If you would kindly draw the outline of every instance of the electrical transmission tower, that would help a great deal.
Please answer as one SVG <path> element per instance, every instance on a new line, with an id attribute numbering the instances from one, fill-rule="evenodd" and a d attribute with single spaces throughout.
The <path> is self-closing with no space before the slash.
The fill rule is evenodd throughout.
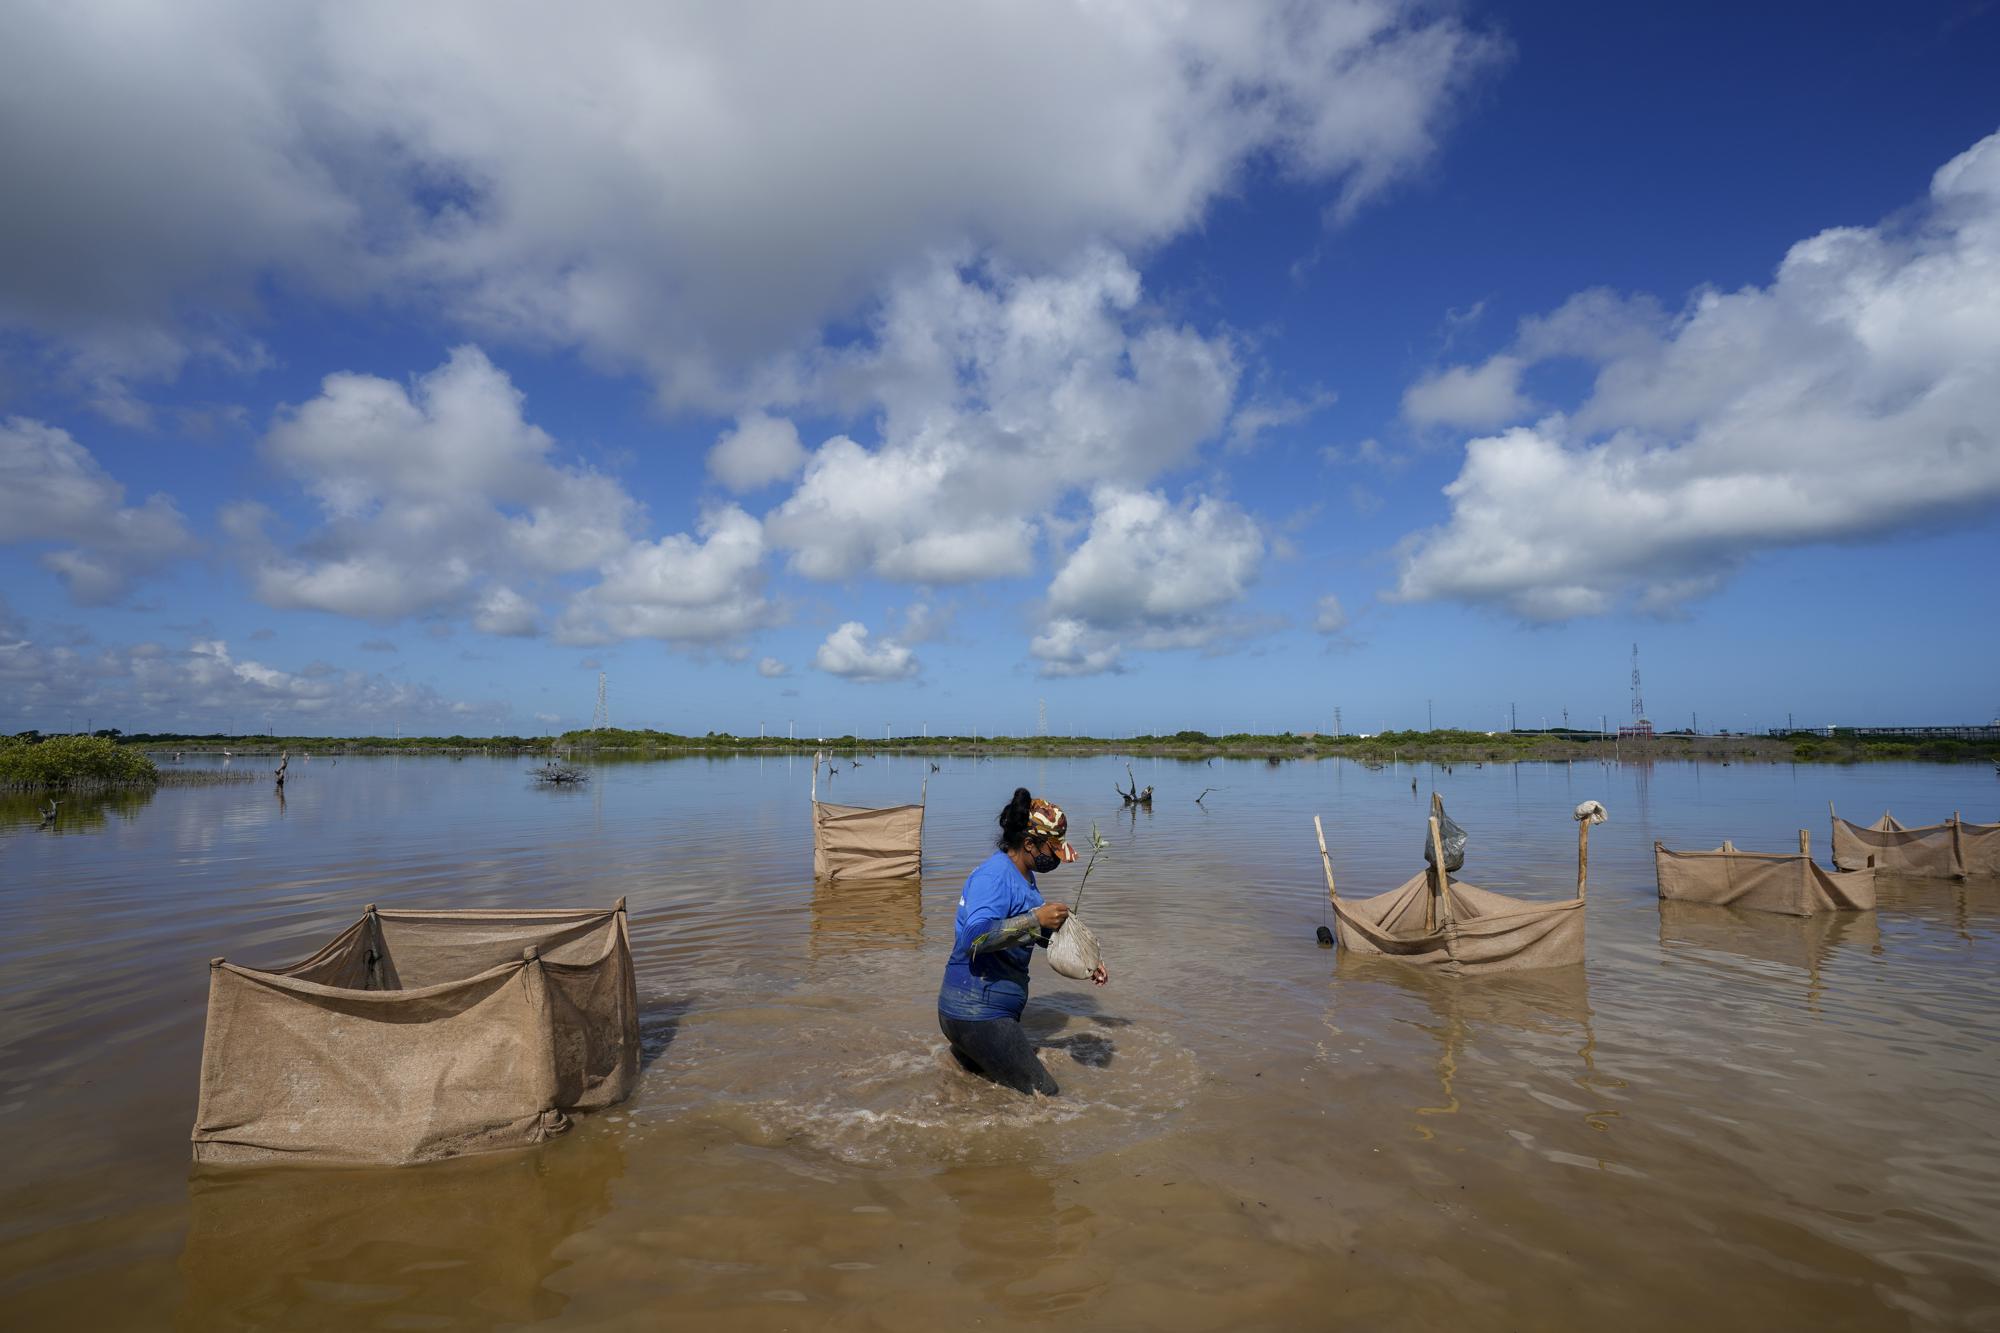
<path id="1" fill-rule="evenodd" d="M 1635 722 L 1643 720 L 1645 716 L 1641 687 L 1641 678 L 1639 664 L 1639 645 L 1635 642 L 1632 649 L 1631 692 L 1632 696 L 1631 709 Z"/>
<path id="2" fill-rule="evenodd" d="M 1336 738 L 1342 736 L 1342 712 L 1340 707 L 1336 706 L 1334 710 L 1334 734 Z"/>
<path id="3" fill-rule="evenodd" d="M 607 674 L 601 671 L 598 678 L 592 725 L 593 730 L 610 728 L 607 688 Z"/>
<path id="4" fill-rule="evenodd" d="M 1048 736 L 1049 732 L 1046 703 L 1046 698 L 1039 698 L 1038 703 L 1038 712 L 1037 735 L 1043 737 Z"/>

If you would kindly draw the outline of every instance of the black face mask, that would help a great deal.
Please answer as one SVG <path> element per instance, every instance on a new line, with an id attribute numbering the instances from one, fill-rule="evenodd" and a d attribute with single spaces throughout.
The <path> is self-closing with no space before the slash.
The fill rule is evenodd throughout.
<path id="1" fill-rule="evenodd" d="M 1036 874 L 1048 873 L 1057 868 L 1061 863 L 1060 857 L 1052 853 L 1044 852 L 1034 856 L 1032 863 L 1032 868 Z"/>

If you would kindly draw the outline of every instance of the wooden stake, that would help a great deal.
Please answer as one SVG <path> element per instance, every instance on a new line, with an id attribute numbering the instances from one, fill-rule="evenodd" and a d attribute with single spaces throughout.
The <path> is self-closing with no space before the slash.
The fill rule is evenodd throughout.
<path id="1" fill-rule="evenodd" d="M 1810 857 L 1809 831 L 1801 829 L 1798 836 L 1800 854 Z"/>
<path id="2" fill-rule="evenodd" d="M 1441 919 L 1449 921 L 1449 907 L 1447 898 L 1448 876 L 1445 866 L 1438 818 L 1434 815 L 1427 822 L 1434 863 L 1433 870 L 1433 893 L 1427 908 L 1427 930 L 1436 931 Z"/>
<path id="3" fill-rule="evenodd" d="M 1314 821 L 1330 902 L 1337 904 L 1338 900 L 1334 877 L 1320 816 L 1314 815 Z"/>
<path id="4" fill-rule="evenodd" d="M 1577 881 L 1577 896 L 1580 900 L 1585 897 L 1587 886 L 1588 842 L 1588 832 L 1591 820 L 1587 817 L 1578 820 L 1579 832 Z"/>

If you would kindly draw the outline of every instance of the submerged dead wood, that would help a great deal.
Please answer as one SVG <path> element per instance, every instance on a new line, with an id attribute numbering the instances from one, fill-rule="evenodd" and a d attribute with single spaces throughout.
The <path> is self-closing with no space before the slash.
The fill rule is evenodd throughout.
<path id="1" fill-rule="evenodd" d="M 1142 790 L 1138 787 L 1129 762 L 1127 768 L 1130 790 L 1117 786 L 1114 782 L 1114 789 L 1127 807 L 1137 805 L 1150 807 L 1155 789 L 1150 784 Z"/>
<path id="2" fill-rule="evenodd" d="M 588 780 L 588 774 L 582 769 L 551 760 L 539 768 L 530 771 L 536 783 L 543 785 L 572 785 L 584 783 Z"/>

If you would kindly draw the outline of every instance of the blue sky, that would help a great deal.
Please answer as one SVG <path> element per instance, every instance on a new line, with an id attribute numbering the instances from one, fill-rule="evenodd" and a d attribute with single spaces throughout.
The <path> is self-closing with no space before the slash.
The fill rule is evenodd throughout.
<path id="1" fill-rule="evenodd" d="M 602 670 L 616 723 L 688 731 L 1026 731 L 1137 732 L 1348 728 L 1620 720 L 1635 640 L 1655 722 L 1713 727 L 1986 719 L 2000 709 L 1994 570 L 2000 558 L 2000 7 L 1980 3 L 1586 10 L 1550 5 L 942 6 L 885 2 L 762 15 L 745 5 L 527 7 L 347 5 L 77 5 L 27 10 L 0 63 L 0 729 L 533 733 L 588 723 Z"/>

